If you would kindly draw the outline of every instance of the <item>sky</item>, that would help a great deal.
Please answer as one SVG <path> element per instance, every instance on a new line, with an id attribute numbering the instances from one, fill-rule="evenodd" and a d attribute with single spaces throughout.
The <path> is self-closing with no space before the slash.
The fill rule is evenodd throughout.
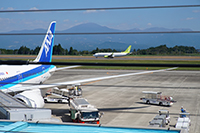
<path id="1" fill-rule="evenodd" d="M 200 31 L 200 7 L 190 7 L 188 8 L 180 8 L 148 9 L 140 9 L 118 10 L 94 10 L 74 11 L 52 12 L 42 12 L 8 13 L 0 13 L 0 32 L 8 32 L 14 30 L 29 30 L 41 28 L 43 29 L 47 29 L 51 21 L 57 21 L 56 31 L 62 31 L 79 24 L 91 22 L 114 29 L 125 30 L 136 28 L 143 29 L 154 27 L 162 27 L 171 29 L 178 28 L 188 28 L 195 31 Z M 63 9 L 86 8 L 94 8 L 127 7 L 155 6 L 185 5 L 200 5 L 200 0 L 56 0 L 58 1 L 52 0 L 0 0 L 0 10 L 25 10 L 52 9 Z"/>

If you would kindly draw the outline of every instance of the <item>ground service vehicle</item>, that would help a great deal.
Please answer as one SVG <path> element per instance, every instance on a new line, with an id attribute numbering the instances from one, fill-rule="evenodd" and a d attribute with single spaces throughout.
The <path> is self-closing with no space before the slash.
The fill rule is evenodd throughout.
<path id="1" fill-rule="evenodd" d="M 73 122 L 84 123 L 88 123 L 99 124 L 100 118 L 102 114 L 100 114 L 98 109 L 93 106 L 94 105 L 89 104 L 87 100 L 83 98 L 74 98 L 69 100 L 70 110 L 71 120 L 72 118 Z"/>
<path id="2" fill-rule="evenodd" d="M 69 97 L 71 98 L 76 97 L 80 97 L 82 94 L 82 88 L 81 90 L 80 85 L 73 85 L 72 88 L 68 89 L 60 89 L 57 87 L 55 87 L 51 89 L 46 93 L 46 97 L 44 98 L 44 102 L 53 102 L 64 103 L 68 103 Z"/>
<path id="3" fill-rule="evenodd" d="M 63 103 L 68 103 L 68 99 L 64 98 L 60 98 L 50 97 L 45 97 L 44 100 L 44 102 L 50 102 Z"/>
<path id="4" fill-rule="evenodd" d="M 145 95 L 143 98 L 141 98 L 139 99 L 143 101 L 143 103 L 152 104 L 162 105 L 169 106 L 173 105 L 173 98 L 169 96 L 165 96 L 161 95 L 163 93 L 161 92 L 146 91 L 141 92 Z"/>

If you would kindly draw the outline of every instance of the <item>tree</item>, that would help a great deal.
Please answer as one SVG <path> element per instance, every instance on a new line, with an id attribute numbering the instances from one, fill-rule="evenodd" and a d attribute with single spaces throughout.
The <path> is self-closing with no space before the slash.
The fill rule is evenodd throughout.
<path id="1" fill-rule="evenodd" d="M 136 49 L 134 49 L 132 53 L 133 55 L 137 55 Z"/>
<path id="2" fill-rule="evenodd" d="M 18 54 L 30 54 L 30 49 L 25 46 L 21 46 L 18 51 Z"/>
<path id="3" fill-rule="evenodd" d="M 68 49 L 65 49 L 64 54 L 64 55 L 68 55 L 69 54 Z"/>
<path id="4" fill-rule="evenodd" d="M 70 47 L 69 54 L 70 55 L 74 55 L 74 51 L 72 47 Z"/>
<path id="5" fill-rule="evenodd" d="M 41 47 L 37 46 L 33 51 L 33 54 L 36 55 L 38 54 Z"/>
<path id="6" fill-rule="evenodd" d="M 55 45 L 53 48 L 53 54 L 56 55 L 64 55 L 64 51 L 66 51 L 62 48 L 61 44 L 57 44 L 59 45 Z"/>

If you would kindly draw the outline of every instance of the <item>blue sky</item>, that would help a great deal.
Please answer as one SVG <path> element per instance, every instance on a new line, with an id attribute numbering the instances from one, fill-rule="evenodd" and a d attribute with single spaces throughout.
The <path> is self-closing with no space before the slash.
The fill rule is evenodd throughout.
<path id="1" fill-rule="evenodd" d="M 56 12 L 48 12 L 26 13 L 0 13 L 0 32 L 6 32 L 14 30 L 18 30 L 31 29 L 41 28 L 46 29 L 51 21 L 57 21 L 56 31 L 64 30 L 76 25 L 89 22 L 97 23 L 97 24 L 111 28 L 123 30 L 138 28 L 142 29 L 154 27 L 161 27 L 173 29 L 174 28 L 189 28 L 193 30 L 200 30 L 200 7 L 193 8 L 180 8 L 158 9 L 148 9 L 126 10 L 109 10 L 95 11 L 97 10 L 90 11 Z M 52 0 L 0 0 L 0 10 L 11 10 L 48 9 L 85 8 L 90 8 L 113 7 L 125 7 L 148 6 L 156 6 L 179 5 L 200 5 L 200 0 L 56 0 L 58 1 Z"/>

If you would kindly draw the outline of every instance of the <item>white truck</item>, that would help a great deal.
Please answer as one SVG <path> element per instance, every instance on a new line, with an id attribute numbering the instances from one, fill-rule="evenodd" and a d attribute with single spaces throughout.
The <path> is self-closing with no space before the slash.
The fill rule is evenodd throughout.
<path id="1" fill-rule="evenodd" d="M 103 115 L 101 114 L 100 114 L 98 109 L 92 105 L 88 103 L 88 101 L 86 99 L 82 98 L 74 98 L 69 100 L 70 112 L 71 118 L 73 122 L 84 123 L 100 124 L 100 117 Z"/>
<path id="2" fill-rule="evenodd" d="M 146 91 L 141 92 L 144 94 L 144 97 L 140 98 L 140 101 L 141 99 L 143 103 L 152 104 L 162 105 L 169 106 L 173 105 L 173 101 L 174 102 L 172 97 L 170 96 L 165 96 L 161 95 L 162 93 L 162 92 Z"/>
<path id="3" fill-rule="evenodd" d="M 50 102 L 63 103 L 68 103 L 68 99 L 66 98 L 58 98 L 52 97 L 48 96 L 50 97 L 45 97 L 44 100 L 45 104 L 46 102 Z"/>

